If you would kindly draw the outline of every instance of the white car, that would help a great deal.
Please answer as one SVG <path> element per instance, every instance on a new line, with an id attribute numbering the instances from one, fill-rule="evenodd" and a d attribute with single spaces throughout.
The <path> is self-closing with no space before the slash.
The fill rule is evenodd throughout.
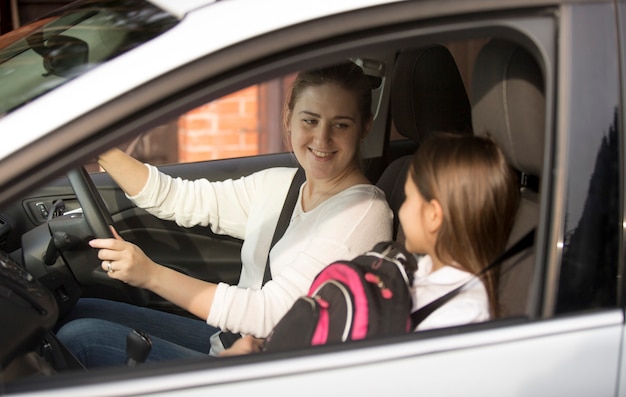
<path id="1" fill-rule="evenodd" d="M 402 1 L 354 0 L 305 2 L 281 0 L 183 1 L 80 1 L 0 38 L 0 316 L 0 394 L 43 396 L 219 395 L 378 396 L 384 395 L 603 396 L 626 395 L 621 379 L 624 370 L 624 154 L 625 4 L 622 0 L 445 0 Z M 385 191 L 394 211 L 402 201 L 403 165 L 425 135 L 440 129 L 467 129 L 476 134 L 490 134 L 504 149 L 512 166 L 519 172 L 522 201 L 510 241 L 514 243 L 531 228 L 537 230 L 534 246 L 502 267 L 499 318 L 483 323 L 278 353 L 257 354 L 212 360 L 199 359 L 87 371 L 76 366 L 52 337 L 55 324 L 81 296 L 96 296 L 139 303 L 171 312 L 177 309 L 157 297 L 103 278 L 93 251 L 79 247 L 90 234 L 110 218 L 122 235 L 148 251 L 156 261 L 205 280 L 236 282 L 239 275 L 241 241 L 212 234 L 207 228 L 182 229 L 135 208 L 106 173 L 82 173 L 103 150 L 119 144 L 139 158 L 152 145 L 152 155 L 174 143 L 183 149 L 181 126 L 201 107 L 255 86 L 259 109 L 258 154 L 215 160 L 165 158 L 158 167 L 171 175 L 219 180 L 274 166 L 294 164 L 292 157 L 280 144 L 280 112 L 285 84 L 296 71 L 348 59 L 360 64 L 376 83 L 373 128 L 362 147 L 368 177 Z M 79 248 L 54 242 L 55 232 L 69 233 Z M 100 194 L 89 188 L 93 180 Z"/>

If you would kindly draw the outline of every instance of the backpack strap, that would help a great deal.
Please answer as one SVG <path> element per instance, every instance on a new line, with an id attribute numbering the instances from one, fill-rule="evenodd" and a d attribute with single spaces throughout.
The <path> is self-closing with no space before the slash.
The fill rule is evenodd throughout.
<path id="1" fill-rule="evenodd" d="M 280 214 L 268 252 L 265 269 L 264 277 L 262 285 L 264 285 L 271 280 L 270 261 L 269 253 L 275 244 L 284 234 L 289 223 L 299 195 L 299 189 L 306 179 L 304 171 L 302 167 L 298 167 L 290 186 L 282 209 Z M 241 333 L 236 333 L 223 331 L 219 333 L 219 337 L 224 348 L 229 348 L 235 341 L 241 337 Z"/>
<path id="2" fill-rule="evenodd" d="M 532 246 L 534 242 L 535 233 L 535 229 L 532 229 L 514 245 L 507 250 L 489 265 L 481 270 L 476 276 L 460 286 L 417 310 L 411 313 L 412 326 L 413 330 L 418 325 L 433 312 L 449 301 L 459 293 L 472 282 L 484 275 L 485 273 L 499 265 L 506 260 L 520 252 Z"/>

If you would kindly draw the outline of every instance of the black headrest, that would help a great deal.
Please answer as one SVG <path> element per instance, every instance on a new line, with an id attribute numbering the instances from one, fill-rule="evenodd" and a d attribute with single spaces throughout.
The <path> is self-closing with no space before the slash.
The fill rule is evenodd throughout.
<path id="1" fill-rule="evenodd" d="M 424 48 L 404 50 L 399 55 L 395 63 L 392 80 L 391 97 L 391 111 L 395 126 L 399 133 L 419 144 L 431 133 L 439 131 L 462 132 L 471 132 L 471 108 L 462 79 L 452 56 L 448 50 L 442 44 Z"/>
<path id="2" fill-rule="evenodd" d="M 501 40 L 491 40 L 481 49 L 477 57 L 474 69 L 472 85 L 472 93 L 474 133 L 480 135 L 490 135 L 501 147 L 513 167 L 529 175 L 540 176 L 543 162 L 543 156 L 545 121 L 545 100 L 543 75 L 539 66 L 531 54 L 521 47 L 513 43 Z"/>

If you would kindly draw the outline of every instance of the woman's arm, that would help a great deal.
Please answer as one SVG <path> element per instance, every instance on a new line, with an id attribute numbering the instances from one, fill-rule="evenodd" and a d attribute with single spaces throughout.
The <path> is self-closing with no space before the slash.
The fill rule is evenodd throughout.
<path id="1" fill-rule="evenodd" d="M 130 196 L 137 195 L 143 188 L 148 180 L 149 172 L 146 166 L 137 160 L 129 156 L 119 149 L 112 149 L 99 156 L 98 162 L 100 166 L 106 170 L 120 187 Z"/>

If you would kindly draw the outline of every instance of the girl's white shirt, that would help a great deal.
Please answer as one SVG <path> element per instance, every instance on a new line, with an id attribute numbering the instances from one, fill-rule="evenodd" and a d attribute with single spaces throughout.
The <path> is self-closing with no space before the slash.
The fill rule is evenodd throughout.
<path id="1" fill-rule="evenodd" d="M 489 301 L 487 292 L 483 283 L 479 279 L 475 279 L 456 296 L 435 311 L 416 327 L 415 331 L 447 327 L 490 320 Z M 414 281 L 412 290 L 413 302 L 413 312 L 460 286 L 473 278 L 473 274 L 452 266 L 447 265 L 433 272 L 433 263 L 430 256 L 426 255 L 418 258 L 418 268 L 414 275 Z"/>

